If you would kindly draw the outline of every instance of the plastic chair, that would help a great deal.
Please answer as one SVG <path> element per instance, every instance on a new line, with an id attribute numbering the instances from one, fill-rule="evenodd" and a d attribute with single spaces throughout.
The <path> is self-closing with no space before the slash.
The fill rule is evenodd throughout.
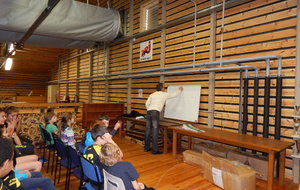
<path id="1" fill-rule="evenodd" d="M 50 152 L 53 151 L 52 161 L 52 165 L 51 174 L 53 173 L 54 160 L 55 154 L 55 146 L 50 144 L 47 145 L 47 142 L 51 142 L 52 140 L 52 138 L 49 132 L 44 128 L 42 124 L 39 124 L 39 127 L 41 131 L 42 137 L 44 137 L 44 139 L 43 139 L 45 142 L 46 143 L 44 147 L 43 154 L 43 156 L 45 159 L 46 149 L 49 151 L 48 156 L 48 163 L 46 172 L 48 173 L 49 168 L 50 164 Z"/>
<path id="2" fill-rule="evenodd" d="M 46 128 L 40 123 L 38 123 L 38 124 L 40 131 L 41 136 L 43 141 L 46 143 L 46 140 L 42 131 L 42 127 L 44 129 Z"/>
<path id="3" fill-rule="evenodd" d="M 82 169 L 84 175 L 87 179 L 87 181 L 84 185 L 87 190 L 95 190 L 99 189 L 102 190 L 103 188 L 103 182 L 101 176 L 100 170 L 99 170 L 98 166 L 93 164 L 83 157 L 81 155 L 80 158 Z"/>
<path id="4" fill-rule="evenodd" d="M 66 147 L 56 134 L 52 134 L 53 136 L 54 142 L 57 152 L 57 153 L 54 176 L 54 184 L 56 184 L 57 167 L 58 165 L 60 166 L 59 169 L 58 184 L 60 180 L 61 168 L 62 165 L 66 167 L 68 166 L 67 149 Z"/>
<path id="5" fill-rule="evenodd" d="M 67 154 L 68 162 L 66 178 L 67 186 L 68 188 L 70 184 L 70 176 L 72 172 L 78 179 L 80 179 L 80 187 L 83 179 L 83 175 L 82 172 L 80 159 L 78 154 L 76 150 L 70 146 L 67 146 Z"/>
<path id="6" fill-rule="evenodd" d="M 104 181 L 104 190 L 126 190 L 122 179 L 113 175 L 109 174 L 108 172 L 103 169 Z"/>
<path id="7" fill-rule="evenodd" d="M 80 165 L 80 161 L 76 150 L 75 150 L 71 147 L 65 145 L 57 135 L 53 133 L 52 135 L 57 152 L 56 162 L 55 167 L 54 184 L 56 184 L 56 181 L 57 167 L 59 164 L 58 184 L 60 182 L 61 168 L 62 165 L 67 170 L 66 174 L 65 189 L 69 189 L 70 178 L 70 174 L 73 172 L 70 170 L 74 169 L 73 174 L 74 172 L 74 175 L 80 179 L 81 179 L 82 174 L 81 173 Z"/>

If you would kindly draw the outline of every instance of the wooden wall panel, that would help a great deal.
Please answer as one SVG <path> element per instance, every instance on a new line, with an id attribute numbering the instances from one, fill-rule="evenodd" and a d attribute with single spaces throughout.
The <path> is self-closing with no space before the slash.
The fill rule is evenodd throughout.
<path id="1" fill-rule="evenodd" d="M 108 74 L 112 74 L 128 72 L 129 70 L 128 64 L 129 64 L 128 60 L 129 44 L 128 42 L 124 42 L 119 44 L 115 46 L 110 47 L 109 58 L 109 63 Z M 109 81 L 107 85 L 108 93 L 108 102 L 126 103 L 124 104 L 127 105 L 127 88 L 128 84 L 127 79 L 121 79 L 119 80 L 113 80 Z"/>
<path id="2" fill-rule="evenodd" d="M 226 59 L 274 54 L 281 55 L 283 58 L 283 73 L 289 73 L 290 76 L 285 75 L 283 82 L 284 84 L 283 91 L 284 101 L 293 99 L 294 93 L 293 69 L 287 68 L 293 65 L 286 66 L 286 61 L 295 56 L 294 52 L 295 40 L 295 5 L 296 1 L 254 1 L 244 6 L 240 6 L 229 10 L 225 13 L 225 28 L 223 48 L 223 58 Z M 291 104 L 285 105 L 282 111 L 282 127 L 290 127 L 290 117 L 293 113 L 293 105 L 292 101 L 287 101 Z M 271 134 L 274 126 L 275 81 L 273 80 L 271 90 L 271 99 L 270 120 Z M 260 83 L 261 88 L 259 91 L 261 96 L 259 103 L 261 109 L 263 105 L 264 89 L 262 88 L 264 84 L 262 80 Z M 220 35 L 217 35 L 217 55 L 220 55 Z M 219 93 L 215 96 L 226 96 L 226 94 L 222 93 L 222 89 L 226 89 L 225 84 L 220 87 Z M 259 125 L 262 126 L 263 109 L 259 111 L 260 118 Z M 249 96 L 253 98 L 253 87 L 250 86 L 250 91 Z M 265 71 L 261 64 L 257 65 L 262 68 L 260 74 L 264 75 Z M 277 64 L 271 64 L 271 66 L 276 73 Z M 284 131 L 283 136 L 289 136 L 289 131 Z M 218 19 L 218 25 L 220 26 L 222 20 Z M 287 85 L 289 80 L 291 85 Z M 249 109 L 250 114 L 253 112 Z M 260 134 L 263 131 L 259 130 Z M 288 23 L 286 25 L 282 23 Z M 221 119 L 225 119 L 223 116 Z M 251 106 L 251 101 L 249 103 Z"/>
<path id="3" fill-rule="evenodd" d="M 79 68 L 77 68 L 77 63 L 76 59 L 71 60 L 73 59 L 69 60 L 68 63 L 69 61 L 69 79 L 73 79 L 77 78 L 77 72 Z"/>
<path id="4" fill-rule="evenodd" d="M 71 101 L 75 100 L 74 99 L 74 97 L 77 93 L 77 87 L 76 83 L 70 83 L 68 87 L 68 94 L 70 98 Z"/>
<path id="5" fill-rule="evenodd" d="M 80 56 L 79 63 L 80 67 L 79 65 L 80 68 L 79 69 L 80 73 L 79 71 L 79 77 L 88 77 L 89 75 L 89 69 L 90 55 L 88 54 L 89 55 Z"/>
<path id="6" fill-rule="evenodd" d="M 129 43 L 127 42 L 116 45 L 110 48 L 109 67 L 109 74 L 112 74 L 126 72 L 128 71 L 128 59 Z"/>
<path id="7" fill-rule="evenodd" d="M 81 84 L 80 82 L 79 91 L 79 101 L 82 102 L 87 103 L 88 101 L 88 96 L 89 92 L 88 87 L 88 83 L 86 82 L 82 82 Z"/>
<path id="8" fill-rule="evenodd" d="M 65 84 L 60 84 L 59 87 L 59 94 L 61 99 L 63 96 L 69 95 L 67 93 L 67 85 Z"/>
<path id="9" fill-rule="evenodd" d="M 68 65 L 68 61 L 66 62 L 62 62 L 60 68 L 60 80 L 67 79 L 67 76 L 68 72 L 67 74 Z"/>
<path id="10" fill-rule="evenodd" d="M 137 71 L 158 68 L 163 64 L 167 67 L 193 64 L 193 48 L 194 22 L 190 21 L 167 29 L 166 30 L 165 55 L 161 48 L 163 45 L 161 31 L 134 39 L 133 44 L 132 55 L 129 54 L 130 42 L 114 43 L 110 44 L 109 49 L 101 49 L 89 54 L 82 55 L 69 61 L 69 69 L 66 68 L 66 62 L 62 64 L 60 79 L 75 77 L 77 68 L 80 77 L 89 77 L 90 54 L 92 62 L 92 76 L 98 77 L 90 80 L 86 79 L 78 80 L 75 85 L 69 84 L 69 93 L 74 93 L 75 86 L 79 88 L 80 101 L 88 101 L 88 93 L 91 93 L 91 102 L 105 102 L 105 89 L 108 89 L 108 101 L 126 103 L 131 99 L 131 109 L 146 114 L 145 102 L 150 93 L 154 92 L 156 83 L 163 80 L 167 86 L 172 85 L 200 84 L 202 88 L 198 122 L 202 124 L 208 124 L 209 73 L 198 73 L 160 77 L 160 76 L 132 78 L 131 83 L 131 94 L 128 94 L 128 79 L 111 79 L 105 82 L 103 74 L 115 74 L 127 72 L 131 69 L 128 65 L 132 65 L 132 70 Z M 221 60 L 221 45 L 223 46 L 222 60 L 252 57 L 274 54 L 283 57 L 282 64 L 283 82 L 282 93 L 283 91 L 281 127 L 281 138 L 285 140 L 291 140 L 292 128 L 292 119 L 294 103 L 295 69 L 296 16 L 297 0 L 254 0 L 232 8 L 226 8 L 224 21 L 223 44 L 221 44 L 221 31 L 222 17 L 221 11 L 217 12 L 216 45 L 216 59 Z M 216 72 L 215 78 L 214 123 L 215 127 L 224 127 L 225 129 L 238 131 L 239 117 L 240 71 L 227 71 L 225 72 Z M 203 16 L 197 19 L 196 26 L 197 31 L 196 40 L 196 63 L 208 62 L 210 54 L 210 40 L 214 37 L 210 35 L 210 16 Z M 167 22 L 186 16 L 194 12 L 194 5 L 188 0 L 167 0 L 166 16 Z M 139 54 L 140 42 L 153 39 L 153 60 L 145 62 L 139 62 Z M 271 139 L 274 132 L 276 85 L 276 81 L 272 78 L 270 94 L 270 127 Z M 264 112 L 264 87 L 265 83 L 262 77 L 259 83 L 259 102 L 258 125 L 259 135 L 261 135 Z M 145 1 L 139 0 L 134 0 L 133 15 L 133 34 L 140 33 L 140 8 Z M 253 113 L 254 81 L 249 80 L 249 100 L 248 104 L 249 120 L 248 130 L 251 134 L 253 122 Z M 115 8 L 129 11 L 130 1 L 121 0 L 117 1 L 113 0 L 111 5 Z M 266 73 L 266 65 L 264 61 L 258 61 L 244 64 L 260 68 L 259 76 L 264 77 Z M 211 4 L 210 0 L 197 0 L 197 10 L 208 8 Z M 271 76 L 277 75 L 278 62 L 271 59 Z M 74 56 L 85 51 L 71 50 L 66 57 Z M 67 92 L 65 84 L 61 84 L 61 95 Z M 143 97 L 138 96 L 138 89 L 143 89 Z M 161 22 L 162 11 L 160 7 L 159 14 L 159 22 Z M 253 77 L 255 73 L 250 71 L 248 76 Z M 164 64 L 160 60 L 162 55 L 165 59 Z M 132 63 L 129 62 L 129 56 L 133 58 Z M 79 59 L 79 67 L 76 67 L 77 61 Z M 54 71 L 52 76 L 57 77 Z M 216 1 L 221 4 L 222 0 Z M 105 67 L 108 61 L 108 68 Z M 89 84 L 91 87 L 89 92 Z"/>
<path id="11" fill-rule="evenodd" d="M 122 103 L 126 104 L 127 102 L 127 87 L 128 83 L 126 79 L 122 79 L 120 80 L 111 80 L 110 79 L 108 88 L 109 90 L 109 95 L 108 102 Z"/>
<path id="12" fill-rule="evenodd" d="M 132 81 L 132 109 L 137 111 L 143 114 L 146 114 L 145 105 L 145 103 L 148 97 L 155 89 L 156 84 L 159 82 L 159 78 L 155 77 L 156 78 L 150 77 L 148 78 L 134 78 Z M 138 90 L 141 89 L 143 90 L 143 96 L 141 97 L 138 96 Z"/>
<path id="13" fill-rule="evenodd" d="M 105 81 L 95 81 L 97 82 L 92 82 L 92 103 L 101 103 L 105 102 Z"/>
<path id="14" fill-rule="evenodd" d="M 47 82 L 49 79 L 49 77 L 44 75 L 30 74 L 19 73 L 9 72 L 0 72 L 0 103 L 3 99 L 3 102 L 9 102 L 14 101 L 13 97 L 14 97 L 18 94 L 21 96 L 27 96 L 32 91 L 31 95 L 34 96 L 46 96 L 47 94 Z"/>
<path id="15" fill-rule="evenodd" d="M 103 50 L 99 50 L 99 51 L 92 53 L 92 76 L 100 76 L 104 74 L 105 74 L 105 59 L 106 61 L 105 55 L 105 51 Z"/>

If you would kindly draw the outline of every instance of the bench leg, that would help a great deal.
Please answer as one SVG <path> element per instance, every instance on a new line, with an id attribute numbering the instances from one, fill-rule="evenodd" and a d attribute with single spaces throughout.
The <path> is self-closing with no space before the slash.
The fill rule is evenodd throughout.
<path id="1" fill-rule="evenodd" d="M 286 150 L 284 150 L 280 152 L 279 165 L 279 183 L 282 184 L 284 180 L 285 176 L 285 162 Z"/>
<path id="2" fill-rule="evenodd" d="M 272 152 L 268 154 L 268 175 L 267 188 L 268 190 L 272 190 L 273 188 L 274 171 L 275 154 L 276 153 Z"/>
<path id="3" fill-rule="evenodd" d="M 176 159 L 177 151 L 177 133 L 173 131 L 173 138 L 172 149 L 173 159 Z"/>
<path id="4" fill-rule="evenodd" d="M 192 136 L 188 136 L 188 149 L 191 150 L 192 148 Z"/>
<path id="5" fill-rule="evenodd" d="M 167 135 L 168 129 L 167 128 L 163 128 L 163 152 L 165 155 L 168 151 L 168 139 Z"/>

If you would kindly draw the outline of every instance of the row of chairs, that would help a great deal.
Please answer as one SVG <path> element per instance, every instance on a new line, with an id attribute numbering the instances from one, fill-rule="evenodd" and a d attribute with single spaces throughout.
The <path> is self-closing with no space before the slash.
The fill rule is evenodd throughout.
<path id="1" fill-rule="evenodd" d="M 65 190 L 68 190 L 70 185 L 70 179 L 71 173 L 80 180 L 79 189 L 95 190 L 99 189 L 110 190 L 126 190 L 123 181 L 119 178 L 110 174 L 104 170 L 103 171 L 104 182 L 103 180 L 102 182 L 101 173 L 98 167 L 87 160 L 81 154 L 71 147 L 64 144 L 57 135 L 53 133 L 51 138 L 50 132 L 49 134 L 42 124 L 39 124 L 39 126 L 43 140 L 44 140 L 43 155 L 45 158 L 46 150 L 48 150 L 48 156 L 47 173 L 48 173 L 51 160 L 50 159 L 50 155 L 52 151 L 52 161 L 51 176 L 54 171 L 54 184 L 58 183 L 60 182 L 61 168 L 62 167 L 66 168 L 67 171 L 66 174 Z M 53 136 L 54 145 L 47 145 L 46 142 L 50 142 Z M 58 180 L 56 180 L 58 167 L 59 165 L 58 176 Z"/>

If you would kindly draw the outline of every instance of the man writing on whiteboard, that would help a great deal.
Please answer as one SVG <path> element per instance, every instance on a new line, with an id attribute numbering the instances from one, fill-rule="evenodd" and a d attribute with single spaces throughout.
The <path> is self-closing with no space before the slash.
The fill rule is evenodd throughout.
<path id="1" fill-rule="evenodd" d="M 151 94 L 150 95 L 147 100 L 145 104 L 147 109 L 147 119 L 145 135 L 145 141 L 144 150 L 147 152 L 151 150 L 150 146 L 151 130 L 153 127 L 152 148 L 152 154 L 160 154 L 163 152 L 158 151 L 158 138 L 159 126 L 160 113 L 162 110 L 168 98 L 173 98 L 177 96 L 183 91 L 183 87 L 179 87 L 179 88 L 178 92 L 172 94 L 165 92 L 165 89 L 162 83 L 158 83 L 156 87 L 157 91 Z"/>

